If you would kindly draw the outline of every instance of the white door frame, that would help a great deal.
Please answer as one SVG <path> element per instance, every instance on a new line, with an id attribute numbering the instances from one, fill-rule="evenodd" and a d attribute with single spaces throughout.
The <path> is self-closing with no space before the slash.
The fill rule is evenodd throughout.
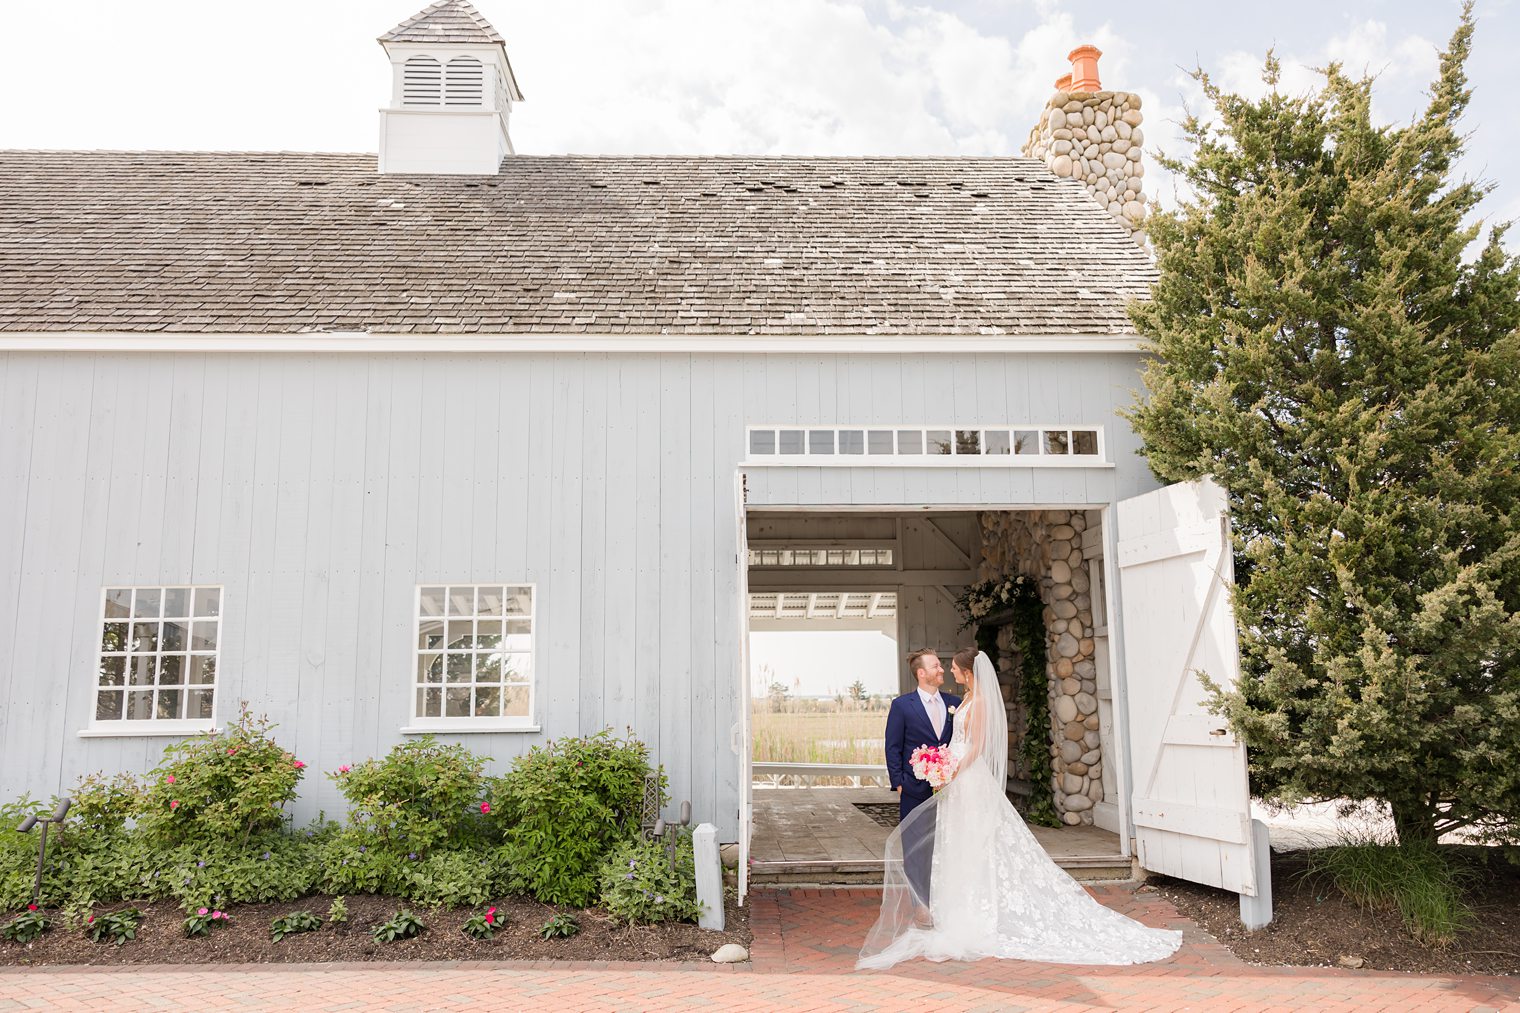
<path id="1" fill-rule="evenodd" d="M 1124 619 L 1120 599 L 1120 584 L 1117 572 L 1117 535 L 1113 505 L 1104 505 L 1100 511 L 1100 523 L 1104 552 L 1102 558 L 1108 638 L 1109 675 L 1112 694 L 1113 733 L 1115 746 L 1123 760 L 1115 770 L 1121 856 L 1128 858 L 1133 856 L 1132 781 L 1129 717 L 1129 686 L 1124 657 Z"/>
<path id="2" fill-rule="evenodd" d="M 749 863 L 753 821 L 753 742 L 751 726 L 751 678 L 749 652 L 749 617 L 747 519 L 745 472 L 741 467 L 735 474 L 737 601 L 739 667 L 739 712 L 732 745 L 739 763 L 738 862 L 737 868 L 738 902 L 741 906 L 745 903 L 749 886 Z"/>
<path id="3" fill-rule="evenodd" d="M 1120 857 L 1133 858 L 1133 823 L 1132 819 L 1130 735 L 1127 722 L 1128 688 L 1122 657 L 1122 613 L 1115 562 L 1117 542 L 1112 503 L 935 504 L 931 505 L 891 504 L 752 504 L 745 503 L 739 517 L 743 524 L 749 512 L 830 514 L 847 513 L 901 514 L 1008 512 L 1025 512 L 1041 510 L 1099 511 L 1105 550 L 1103 557 L 1104 581 L 1109 627 L 1110 658 L 1115 718 L 1114 741 L 1121 761 L 1117 770 Z M 742 712 L 742 741 L 741 777 L 748 780 L 753 759 L 753 743 L 750 731 L 750 683 L 748 669 L 748 555 L 741 552 L 740 607 L 741 616 Z M 753 789 L 741 782 L 740 902 L 747 888 L 748 833 L 752 830 L 752 822 L 742 819 Z M 902 604 L 898 604 L 899 644 L 902 640 Z M 744 468 L 737 471 L 742 488 Z"/>

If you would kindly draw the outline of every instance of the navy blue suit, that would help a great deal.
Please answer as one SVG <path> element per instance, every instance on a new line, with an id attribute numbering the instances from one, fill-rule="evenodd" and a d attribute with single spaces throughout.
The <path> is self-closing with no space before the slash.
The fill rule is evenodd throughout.
<path id="1" fill-rule="evenodd" d="M 933 794 L 930 784 L 914 776 L 909 760 L 912 754 L 920 745 L 948 745 L 952 734 L 954 716 L 948 708 L 960 706 L 961 698 L 941 692 L 947 711 L 942 733 L 937 736 L 917 689 L 894 699 L 889 709 L 885 737 L 886 764 L 892 790 L 902 787 L 900 802 L 900 817 L 904 818 Z"/>
<path id="2" fill-rule="evenodd" d="M 952 735 L 954 717 L 949 708 L 960 706 L 961 698 L 948 694 L 940 693 L 946 709 L 942 732 L 937 736 L 917 689 L 894 699 L 889 709 L 885 738 L 886 763 L 892 789 L 902 788 L 899 800 L 900 820 L 906 820 L 909 814 L 934 795 L 931 786 L 914 774 L 910 762 L 913 752 L 921 745 L 947 745 Z M 931 810 L 929 816 L 920 818 L 903 831 L 902 841 L 904 870 L 919 905 L 928 906 L 934 828 L 937 814 Z"/>

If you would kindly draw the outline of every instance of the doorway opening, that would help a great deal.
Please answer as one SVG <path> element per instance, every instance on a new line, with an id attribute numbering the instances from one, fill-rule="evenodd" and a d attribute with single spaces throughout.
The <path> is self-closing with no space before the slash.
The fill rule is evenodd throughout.
<path id="1" fill-rule="evenodd" d="M 760 882 L 871 882 L 879 878 L 882 849 L 896 818 L 896 795 L 887 788 L 883 736 L 889 700 L 914 688 L 904 657 L 911 650 L 930 647 L 947 663 L 957 649 L 977 643 L 977 629 L 965 627 L 956 599 L 969 584 L 1018 572 L 1039 579 L 1044 602 L 1048 663 L 1044 672 L 1024 673 L 1006 632 L 981 638 L 997 644 L 999 676 L 1010 721 L 1009 799 L 1025 809 L 1032 790 L 1024 743 L 1050 753 L 1049 784 L 1060 826 L 1032 828 L 1050 853 L 1077 876 L 1126 879 L 1131 872 L 1127 849 L 1118 837 L 1115 777 L 1104 761 L 1114 751 L 1100 510 L 1003 510 L 831 511 L 826 509 L 749 510 L 746 517 L 753 813 L 752 878 Z M 1019 700 L 1025 677 L 1048 687 L 1048 713 L 1032 723 Z"/>

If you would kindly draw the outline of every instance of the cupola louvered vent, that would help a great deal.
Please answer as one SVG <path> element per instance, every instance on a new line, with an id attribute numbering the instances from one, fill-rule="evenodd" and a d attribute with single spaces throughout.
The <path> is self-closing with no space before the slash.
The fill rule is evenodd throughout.
<path id="1" fill-rule="evenodd" d="M 379 172 L 466 175 L 498 174 L 504 158 L 515 152 L 507 128 L 512 106 L 522 98 L 507 59 L 501 36 L 475 11 L 468 0 L 428 0 L 429 6 L 379 39 L 391 66 L 389 105 L 381 109 Z"/>
<path id="2" fill-rule="evenodd" d="M 443 69 L 439 61 L 431 57 L 416 56 L 408 59 L 404 66 L 402 96 L 403 105 L 414 106 L 435 106 L 441 104 L 443 92 Z"/>
<path id="3" fill-rule="evenodd" d="M 446 82 L 444 104 L 452 106 L 471 106 L 478 107 L 483 104 L 484 84 L 484 70 L 480 61 L 471 57 L 459 57 L 448 61 L 446 72 Z"/>

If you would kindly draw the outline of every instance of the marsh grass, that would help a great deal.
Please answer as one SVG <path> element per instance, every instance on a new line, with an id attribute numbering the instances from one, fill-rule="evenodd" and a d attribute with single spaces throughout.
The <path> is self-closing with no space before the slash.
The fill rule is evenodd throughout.
<path id="1" fill-rule="evenodd" d="M 866 710 L 837 709 L 799 713 L 756 711 L 751 718 L 755 760 L 765 762 L 864 764 L 883 762 L 883 737 L 886 719 L 886 708 Z"/>
<path id="2" fill-rule="evenodd" d="M 1425 845 L 1403 845 L 1386 840 L 1368 838 L 1347 840 L 1340 844 L 1309 852 L 1307 876 L 1329 880 L 1345 897 L 1367 909 L 1397 911 L 1410 934 L 1422 944 L 1440 947 L 1450 946 L 1458 934 L 1474 925 L 1476 917 L 1464 898 L 1480 877 L 1470 864 L 1447 848 Z"/>

